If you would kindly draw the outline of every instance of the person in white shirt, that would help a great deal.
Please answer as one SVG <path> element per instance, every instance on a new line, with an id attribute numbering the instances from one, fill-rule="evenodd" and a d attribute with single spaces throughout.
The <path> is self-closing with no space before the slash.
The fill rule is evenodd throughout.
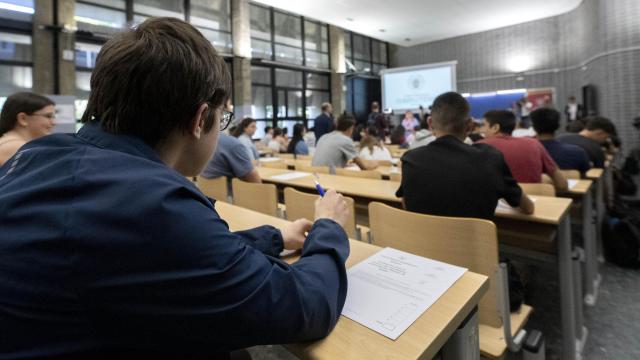
<path id="1" fill-rule="evenodd" d="M 515 137 L 528 137 L 532 138 L 536 136 L 537 135 L 535 131 L 532 127 L 527 127 L 527 124 L 523 123 L 523 121 L 519 121 L 517 124 L 516 129 L 512 132 L 512 136 Z"/>
<path id="2" fill-rule="evenodd" d="M 273 132 L 273 138 L 269 141 L 268 146 L 270 149 L 274 151 L 274 153 L 286 153 L 287 149 L 287 143 L 285 138 L 283 134 L 283 130 L 280 128 L 275 128 Z"/>
<path id="3" fill-rule="evenodd" d="M 266 126 L 264 130 L 265 132 L 265 134 L 261 141 L 264 146 L 268 146 L 269 142 L 272 140 L 273 136 L 273 128 L 269 126 Z"/>
<path id="4" fill-rule="evenodd" d="M 366 160 L 386 160 L 391 161 L 392 157 L 388 149 L 384 147 L 381 141 L 378 136 L 377 128 L 371 126 L 367 129 L 366 134 L 361 140 L 360 145 L 360 149 L 359 157 Z"/>

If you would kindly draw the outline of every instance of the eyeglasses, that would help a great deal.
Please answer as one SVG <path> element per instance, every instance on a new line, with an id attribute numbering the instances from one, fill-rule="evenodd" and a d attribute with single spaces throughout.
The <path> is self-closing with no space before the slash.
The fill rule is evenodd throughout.
<path id="1" fill-rule="evenodd" d="M 220 123 L 220 131 L 224 131 L 227 128 L 234 118 L 234 113 L 229 111 L 223 110 L 223 114 Z"/>
<path id="2" fill-rule="evenodd" d="M 34 113 L 29 115 L 34 116 L 41 116 L 49 119 L 50 120 L 55 120 L 56 118 L 56 114 L 54 113 L 41 114 L 39 113 Z"/>

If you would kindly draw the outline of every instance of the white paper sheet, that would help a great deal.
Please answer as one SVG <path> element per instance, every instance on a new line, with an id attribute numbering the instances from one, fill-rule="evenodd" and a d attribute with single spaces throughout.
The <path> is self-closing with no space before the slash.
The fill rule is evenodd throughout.
<path id="1" fill-rule="evenodd" d="M 568 188 L 571 189 L 572 189 L 578 184 L 579 180 L 573 179 L 569 179 L 568 182 Z"/>
<path id="2" fill-rule="evenodd" d="M 301 172 L 297 172 L 293 171 L 295 172 L 288 172 L 283 174 L 271 176 L 270 179 L 279 180 L 291 180 L 299 178 L 307 177 L 312 175 L 311 173 Z"/>
<path id="3" fill-rule="evenodd" d="M 348 290 L 346 302 L 341 314 L 393 340 L 397 338 L 465 273 L 466 269 L 411 254 L 390 248 L 385 248 L 369 258 L 354 266 L 347 271 L 348 281 Z"/>
<path id="4" fill-rule="evenodd" d="M 258 159 L 260 160 L 258 161 L 262 162 L 276 162 L 281 160 L 280 158 L 276 157 L 266 157 Z"/>
<path id="5" fill-rule="evenodd" d="M 496 212 L 500 211 L 504 213 L 518 213 L 522 212 L 518 209 L 520 208 L 515 208 L 509 205 L 504 199 L 500 199 L 496 208 Z M 529 195 L 530 200 L 535 203 L 536 199 L 530 196 Z"/>

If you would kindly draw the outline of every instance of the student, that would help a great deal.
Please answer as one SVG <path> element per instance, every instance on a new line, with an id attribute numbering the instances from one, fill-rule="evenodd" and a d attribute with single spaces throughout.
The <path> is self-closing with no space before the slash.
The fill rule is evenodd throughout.
<path id="1" fill-rule="evenodd" d="M 486 138 L 478 142 L 490 145 L 501 151 L 515 179 L 521 183 L 540 183 L 542 180 L 542 174 L 545 173 L 550 176 L 553 181 L 554 187 L 559 191 L 566 191 L 568 188 L 568 183 L 551 157 L 539 141 L 531 138 L 515 138 L 511 136 L 516 124 L 515 116 L 511 111 L 503 110 L 491 110 L 484 114 L 484 121 L 483 132 Z"/>
<path id="2" fill-rule="evenodd" d="M 449 92 L 440 95 L 434 101 L 431 114 L 428 121 L 436 136 L 436 140 L 425 146 L 419 147 L 404 154 L 402 158 L 402 181 L 396 195 L 402 197 L 405 208 L 410 211 L 440 216 L 470 217 L 488 219 L 492 219 L 499 199 L 504 198 L 511 206 L 518 207 L 525 213 L 529 214 L 534 211 L 534 204 L 522 191 L 514 179 L 501 153 L 489 145 L 468 145 L 464 143 L 468 126 L 469 104 L 459 93 Z"/>
<path id="3" fill-rule="evenodd" d="M 287 153 L 291 153 L 297 155 L 309 155 L 309 150 L 307 145 L 304 140 L 304 136 L 307 132 L 304 124 L 295 124 L 293 128 L 293 137 L 289 143 L 287 149 Z"/>
<path id="4" fill-rule="evenodd" d="M 536 132 L 534 130 L 528 123 L 524 123 L 523 121 L 518 121 L 517 123 L 516 130 L 515 128 L 511 135 L 514 137 L 527 137 L 532 138 L 536 136 Z M 530 114 L 529 116 L 529 121 L 530 119 Z"/>
<path id="5" fill-rule="evenodd" d="M 615 125 L 607 118 L 596 116 L 585 118 L 586 124 L 585 128 L 581 130 L 578 134 L 571 134 L 560 137 L 558 140 L 564 143 L 577 145 L 586 151 L 594 168 L 604 168 L 606 157 L 602 147 L 616 132 Z"/>
<path id="6" fill-rule="evenodd" d="M 360 149 L 359 157 L 366 160 L 384 160 L 391 161 L 392 157 L 388 149 L 384 147 L 381 141 L 378 136 L 376 128 L 372 126 L 369 126 L 366 131 L 360 142 Z"/>
<path id="7" fill-rule="evenodd" d="M 256 120 L 252 118 L 247 117 L 242 120 L 237 126 L 234 130 L 233 135 L 235 137 L 244 145 L 252 161 L 259 159 L 259 153 L 256 146 L 253 142 L 252 138 L 256 131 Z"/>
<path id="8" fill-rule="evenodd" d="M 217 55 L 210 42 L 193 26 L 177 18 L 152 18 L 115 36 L 103 45 L 93 70 L 88 104 L 82 120 L 86 125 L 76 134 L 55 134 L 27 143 L 15 169 L 0 168 L 0 295 L 0 358 L 155 359 L 227 358 L 229 351 L 259 344 L 291 343 L 321 338 L 330 332 L 340 315 L 347 292 L 345 261 L 350 251 L 347 236 L 341 226 L 346 220 L 348 211 L 344 199 L 331 190 L 316 202 L 315 223 L 300 219 L 279 229 L 268 226 L 233 233 L 209 200 L 185 177 L 199 174 L 216 147 L 224 101 L 229 97 L 231 80 L 223 58 Z M 283 249 L 302 249 L 300 260 L 291 265 L 277 258 Z"/>
<path id="9" fill-rule="evenodd" d="M 283 129 L 279 128 L 274 128 L 272 140 L 269 142 L 268 147 L 275 153 L 282 153 L 286 152 L 287 149 L 286 142 L 284 135 Z"/>
<path id="10" fill-rule="evenodd" d="M 266 147 L 269 143 L 273 137 L 273 129 L 271 126 L 267 126 L 264 128 L 265 134 L 261 141 L 262 145 Z"/>
<path id="11" fill-rule="evenodd" d="M 8 97 L 2 109 L 0 116 L 0 167 L 16 153 L 21 146 L 34 139 L 50 134 L 52 129 L 55 125 L 55 103 L 48 98 L 33 93 L 23 92 L 12 94 Z"/>
<path id="12" fill-rule="evenodd" d="M 484 137 L 482 134 L 481 129 L 483 124 L 482 121 L 478 120 L 472 118 L 472 122 L 470 125 L 470 132 L 468 135 L 469 141 L 470 139 L 472 143 L 475 143 L 479 141 L 484 139 Z"/>
<path id="13" fill-rule="evenodd" d="M 405 134 L 405 130 L 401 125 L 397 125 L 399 126 L 394 127 L 390 134 L 390 138 L 392 146 L 393 145 L 400 145 L 400 147 L 405 147 L 408 145 L 406 139 Z M 384 132 L 384 130 L 380 131 L 379 127 L 377 132 Z"/>
<path id="14" fill-rule="evenodd" d="M 303 137 L 304 140 L 307 145 L 308 148 L 315 148 L 316 144 L 316 140 L 314 130 L 314 128 L 312 128 L 307 131 Z"/>
<path id="15" fill-rule="evenodd" d="M 312 162 L 312 166 L 329 166 L 331 173 L 335 173 L 335 168 L 338 167 L 342 168 L 346 166 L 348 162 L 352 160 L 363 170 L 372 170 L 377 167 L 377 163 L 360 158 L 351 137 L 355 126 L 355 118 L 349 114 L 343 114 L 338 118 L 336 130 L 322 137 L 317 143 L 316 148 Z"/>
<path id="16" fill-rule="evenodd" d="M 408 138 L 407 139 L 411 136 L 416 132 L 415 128 L 419 126 L 419 122 L 418 121 L 415 117 L 412 111 L 407 111 L 405 112 L 405 116 L 403 119 L 401 123 L 402 126 L 405 130 L 405 138 Z"/>
<path id="17" fill-rule="evenodd" d="M 539 108 L 531 113 L 530 116 L 538 139 L 542 144 L 559 167 L 566 170 L 578 170 L 583 174 L 587 172 L 590 167 L 588 155 L 583 149 L 578 146 L 571 144 L 563 143 L 555 139 L 555 132 L 559 129 L 560 119 L 560 114 L 557 110 L 549 108 Z"/>
<path id="18" fill-rule="evenodd" d="M 434 135 L 430 129 L 427 118 L 420 122 L 420 129 L 415 134 L 414 141 L 410 145 L 409 149 L 414 149 L 418 147 L 427 145 L 436 139 Z"/>
<path id="19" fill-rule="evenodd" d="M 323 103 L 321 106 L 322 113 L 314 119 L 314 130 L 316 142 L 324 135 L 333 131 L 334 127 L 333 112 L 333 106 L 329 103 Z"/>
<path id="20" fill-rule="evenodd" d="M 237 138 L 230 136 L 223 132 L 225 129 L 233 120 L 232 106 L 230 100 L 227 100 L 225 116 L 221 120 L 220 132 L 216 149 L 214 155 L 207 165 L 201 175 L 206 178 L 212 179 L 224 176 L 229 179 L 234 178 L 238 178 L 246 182 L 261 183 L 260 175 L 254 167 L 252 161 L 249 157 L 245 147 Z"/>

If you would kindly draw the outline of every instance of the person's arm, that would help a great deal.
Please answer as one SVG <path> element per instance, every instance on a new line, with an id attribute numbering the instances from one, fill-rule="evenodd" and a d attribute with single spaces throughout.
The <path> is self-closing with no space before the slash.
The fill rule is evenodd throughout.
<path id="1" fill-rule="evenodd" d="M 527 215 L 533 214 L 535 210 L 535 206 L 533 201 L 523 192 L 522 192 L 520 200 L 520 203 L 518 207 L 524 214 L 529 214 Z"/>
<path id="2" fill-rule="evenodd" d="M 186 193 L 182 188 L 163 195 L 162 206 L 152 207 L 146 216 L 153 216 L 153 222 L 127 217 L 140 228 L 142 236 L 133 241 L 118 241 L 104 246 L 118 247 L 117 267 L 105 253 L 88 253 L 84 259 L 94 270 L 82 277 L 82 287 L 79 291 L 83 303 L 90 304 L 88 311 L 97 329 L 119 340 L 122 346 L 164 348 L 186 348 L 203 353 L 226 351 L 261 344 L 278 344 L 312 340 L 326 336 L 336 324 L 346 298 L 347 284 L 345 262 L 349 254 L 349 243 L 338 216 L 328 215 L 318 217 L 302 245 L 299 239 L 302 231 L 295 231 L 299 240 L 291 240 L 293 248 L 302 246 L 301 258 L 291 265 L 259 251 L 275 254 L 287 245 L 286 233 L 269 226 L 233 234 L 201 194 Z M 337 195 L 328 191 L 323 201 Z"/>
<path id="3" fill-rule="evenodd" d="M 344 156 L 346 157 L 347 161 L 351 160 L 358 165 L 359 168 L 363 170 L 372 170 L 376 169 L 378 165 L 377 161 L 373 160 L 366 160 L 360 157 L 358 151 L 353 143 L 350 138 L 349 141 L 341 146 L 341 150 Z"/>
<path id="4" fill-rule="evenodd" d="M 242 180 L 246 182 L 258 183 L 262 182 L 261 178 L 258 172 L 255 168 L 252 168 L 249 172 L 244 175 L 239 177 Z"/>
<path id="5" fill-rule="evenodd" d="M 530 198 L 524 193 L 513 176 L 509 167 L 501 153 L 495 149 L 490 148 L 490 152 L 494 155 L 497 166 L 496 170 L 501 173 L 498 186 L 498 196 L 505 199 L 505 200 L 510 206 L 519 208 L 524 214 L 532 214 L 535 209 L 534 204 Z M 489 147 L 489 145 L 472 145 L 475 146 Z"/>
<path id="6" fill-rule="evenodd" d="M 568 189 L 568 182 L 565 176 L 561 173 L 560 169 L 556 167 L 556 169 L 550 173 L 548 174 L 551 178 L 556 191 L 561 192 L 566 192 Z"/>
<path id="7" fill-rule="evenodd" d="M 358 156 L 354 158 L 353 157 L 353 162 L 357 164 L 361 170 L 373 170 L 377 168 L 378 166 L 378 162 L 374 160 L 366 160 Z"/>
<path id="8" fill-rule="evenodd" d="M 224 152 L 224 158 L 227 165 L 235 176 L 246 182 L 261 183 L 261 179 L 257 171 L 254 166 L 256 165 L 242 144 L 239 144 L 231 148 L 229 152 Z"/>
<path id="9" fill-rule="evenodd" d="M 551 157 L 548 152 L 540 142 L 537 142 L 540 150 L 541 155 L 541 159 L 543 167 L 543 172 L 550 176 L 553 182 L 556 191 L 561 192 L 566 192 L 568 189 L 568 184 L 567 180 L 563 174 L 561 173 L 560 169 L 555 162 Z"/>

